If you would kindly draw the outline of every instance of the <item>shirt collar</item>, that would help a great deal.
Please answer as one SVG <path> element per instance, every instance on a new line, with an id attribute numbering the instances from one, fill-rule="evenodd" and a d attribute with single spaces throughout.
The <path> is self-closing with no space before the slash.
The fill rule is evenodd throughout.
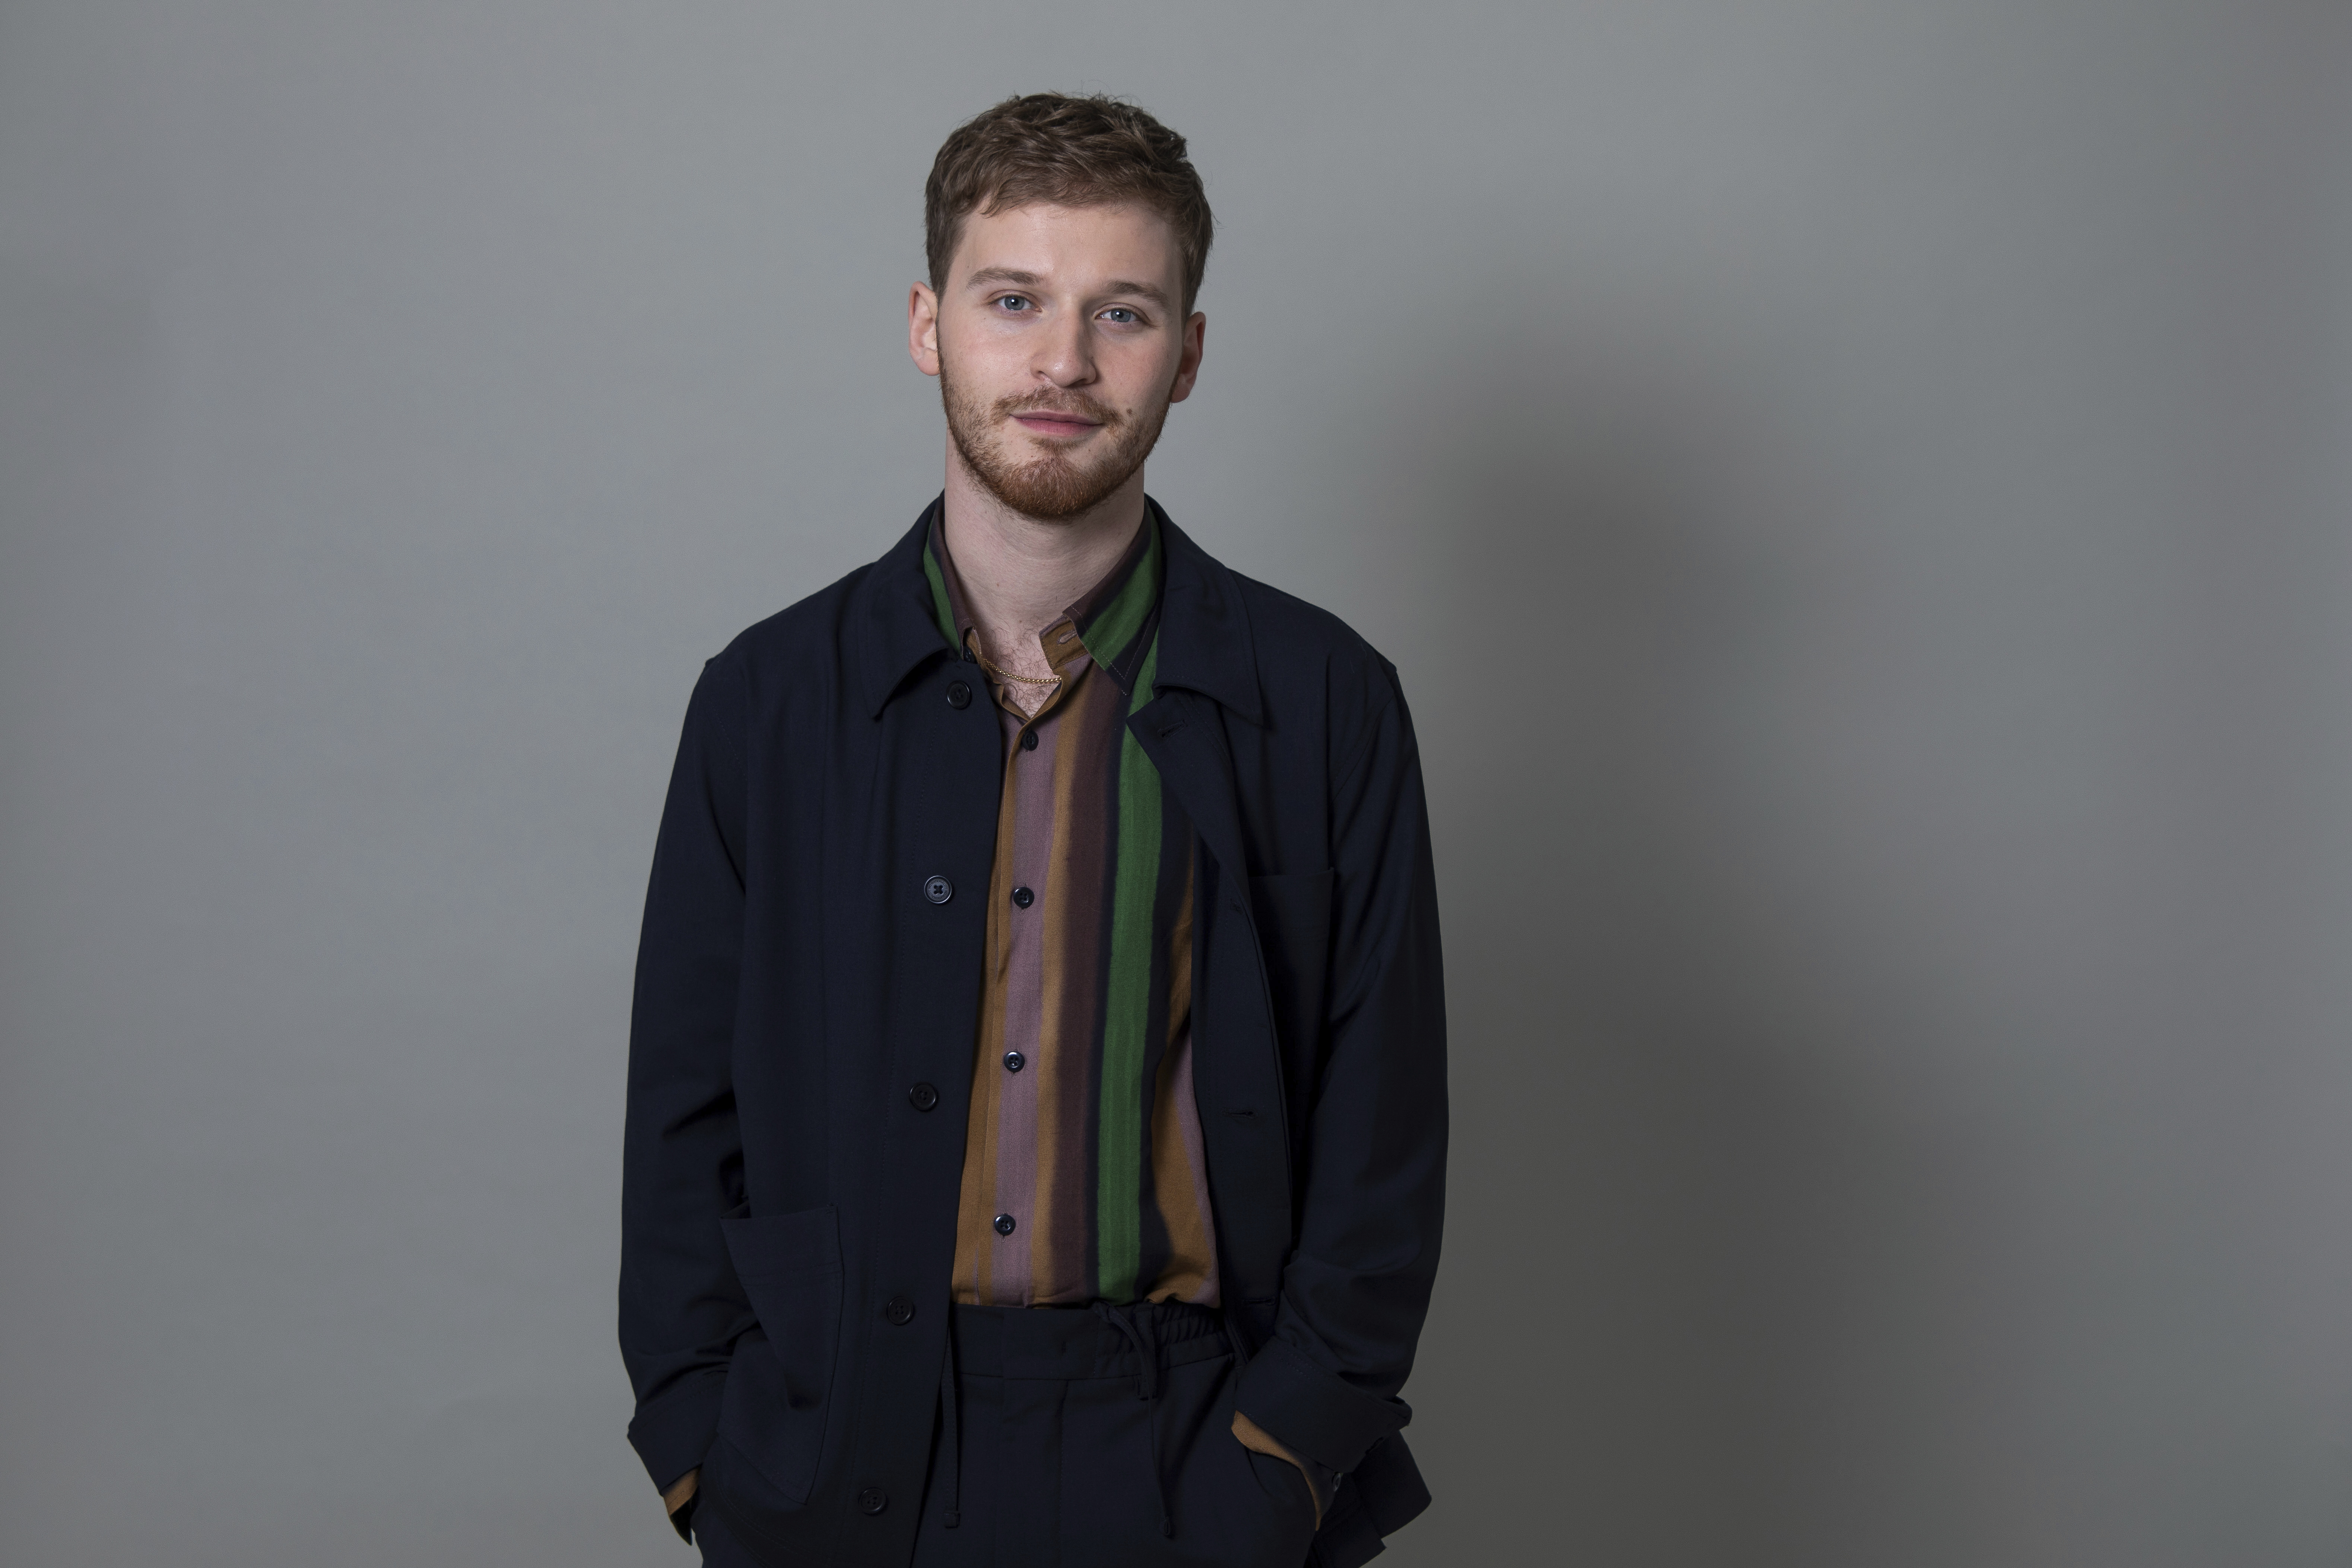
<path id="1" fill-rule="evenodd" d="M 1263 723 L 1251 628 L 1237 574 L 1203 551 L 1158 505 L 1146 502 L 1157 531 L 1164 578 L 1160 590 L 1160 633 L 1153 686 L 1194 690 L 1252 723 Z M 870 716 L 877 717 L 897 689 L 918 667 L 935 657 L 956 657 L 959 647 L 951 619 L 943 626 L 923 557 L 942 503 L 936 499 L 890 551 L 863 573 L 849 609 L 857 656 L 859 689 Z"/>
<path id="2" fill-rule="evenodd" d="M 1075 627 L 1086 654 L 1110 675 L 1122 692 L 1130 693 L 1157 629 L 1166 559 L 1158 507 L 1148 503 L 1145 517 L 1120 557 L 1098 581 L 1066 607 L 1055 626 L 1066 621 Z M 922 557 L 932 619 L 950 650 L 976 647 L 970 602 L 944 538 L 943 507 L 936 504 L 929 512 Z"/>

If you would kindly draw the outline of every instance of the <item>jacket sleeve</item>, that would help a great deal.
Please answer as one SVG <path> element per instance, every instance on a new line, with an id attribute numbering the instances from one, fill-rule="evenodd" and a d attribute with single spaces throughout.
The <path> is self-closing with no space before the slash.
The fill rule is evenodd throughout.
<path id="1" fill-rule="evenodd" d="M 1291 1448 L 1336 1472 L 1354 1471 L 1369 1448 L 1408 1421 L 1411 1411 L 1397 1395 L 1410 1371 L 1436 1268 L 1443 1221 L 1447 1123 L 1443 978 L 1433 865 L 1417 750 L 1405 704 L 1389 678 L 1356 761 L 1336 774 L 1333 822 L 1334 908 L 1325 1060 L 1308 1116 L 1297 1246 L 1285 1269 L 1272 1335 L 1242 1373 L 1235 1405 Z"/>
<path id="2" fill-rule="evenodd" d="M 741 1146 L 730 1065 L 744 921 L 745 683 L 736 661 L 724 655 L 707 665 L 690 700 L 655 851 L 635 973 L 625 1130 L 619 1340 L 637 1403 L 628 1436 L 658 1488 L 667 1489 L 699 1463 L 712 1438 L 732 1344 L 755 1320 L 728 1258 L 719 1221 L 742 1202 Z"/>

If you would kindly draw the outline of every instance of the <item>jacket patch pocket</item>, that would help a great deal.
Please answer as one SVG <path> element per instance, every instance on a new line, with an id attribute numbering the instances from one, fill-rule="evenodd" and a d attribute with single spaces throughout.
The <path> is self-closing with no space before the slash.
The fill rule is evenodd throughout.
<path id="1" fill-rule="evenodd" d="M 806 1500 L 822 1454 L 829 1394 L 839 1341 L 842 1282 L 836 1210 L 830 1206 L 785 1215 L 730 1217 L 721 1223 L 733 1267 L 759 1322 L 737 1342 L 722 1398 L 719 1432 L 755 1465 L 766 1479 L 795 1503 Z"/>
<path id="2" fill-rule="evenodd" d="M 1328 869 L 1315 873 L 1254 877 L 1250 880 L 1253 912 L 1263 952 L 1278 1037 L 1288 1058 L 1303 1067 L 1316 1063 L 1320 1054 L 1335 871 Z"/>

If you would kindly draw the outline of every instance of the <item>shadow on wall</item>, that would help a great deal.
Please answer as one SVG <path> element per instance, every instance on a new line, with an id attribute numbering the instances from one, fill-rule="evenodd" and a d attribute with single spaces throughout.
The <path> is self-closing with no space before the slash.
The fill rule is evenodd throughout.
<path id="1" fill-rule="evenodd" d="M 1454 1138 L 1446 1263 L 1413 1392 L 1440 1511 L 1395 1542 L 1401 1560 L 1650 1563 L 1798 1561 L 1831 1544 L 1788 1519 L 1807 1466 L 1828 1457 L 1816 1370 L 1834 1351 L 1873 1238 L 1904 1232 L 1920 1175 L 1823 1081 L 1819 1039 L 1842 1029 L 1838 1001 L 1889 978 L 1850 972 L 1784 830 L 1808 764 L 1789 734 L 1787 662 L 1802 638 L 1808 595 L 1835 589 L 1805 558 L 1831 501 L 1759 389 L 1689 329 L 1533 332 L 1516 331 L 1423 361 L 1455 368 L 1379 407 L 1367 527 L 1375 559 L 1413 563 L 1370 592 L 1431 596 L 1418 661 L 1403 666 L 1430 781 L 1446 924 Z"/>

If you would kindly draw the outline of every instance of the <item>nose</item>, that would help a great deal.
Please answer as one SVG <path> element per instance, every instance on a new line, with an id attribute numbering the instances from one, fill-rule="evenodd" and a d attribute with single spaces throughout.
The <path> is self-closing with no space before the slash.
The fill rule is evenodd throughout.
<path id="1" fill-rule="evenodd" d="M 1087 318 L 1081 312 L 1066 311 L 1051 322 L 1039 342 L 1033 370 L 1040 378 L 1062 388 L 1088 384 L 1097 378 Z"/>

